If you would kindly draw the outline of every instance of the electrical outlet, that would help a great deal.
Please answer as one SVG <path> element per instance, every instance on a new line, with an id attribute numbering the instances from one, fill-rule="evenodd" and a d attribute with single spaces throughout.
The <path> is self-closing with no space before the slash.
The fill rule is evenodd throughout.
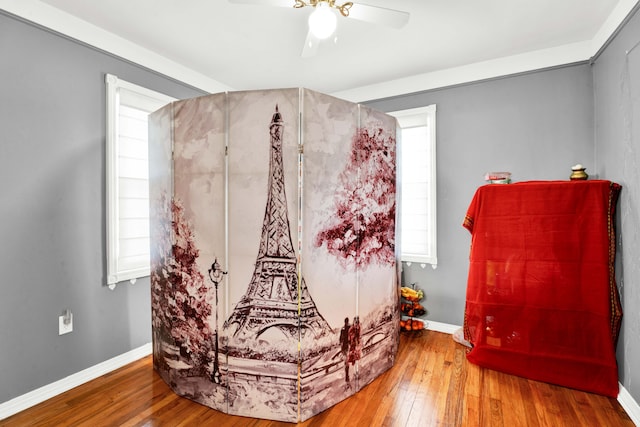
<path id="1" fill-rule="evenodd" d="M 68 316 L 67 320 L 68 320 L 66 324 L 65 323 L 65 315 L 59 316 L 59 335 L 61 335 L 69 333 L 73 331 L 73 314 L 69 312 Z"/>

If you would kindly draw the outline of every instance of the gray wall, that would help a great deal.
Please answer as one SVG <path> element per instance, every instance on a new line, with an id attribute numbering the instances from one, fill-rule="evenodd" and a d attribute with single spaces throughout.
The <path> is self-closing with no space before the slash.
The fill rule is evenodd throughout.
<path id="1" fill-rule="evenodd" d="M 618 254 L 616 271 L 624 310 L 621 335 L 617 350 L 620 380 L 636 402 L 640 401 L 640 176 L 640 13 L 636 12 L 622 30 L 596 60 L 593 67 L 595 94 L 596 156 L 598 173 L 623 185 L 618 206 Z"/>
<path id="2" fill-rule="evenodd" d="M 590 173 L 594 167 L 593 91 L 591 72 L 588 63 L 510 77 L 366 103 L 383 111 L 391 111 L 433 104 L 437 104 L 437 209 L 438 265 L 435 270 L 428 266 L 424 269 L 415 263 L 408 267 L 404 263 L 403 278 L 404 283 L 415 283 L 425 291 L 426 319 L 461 326 L 463 322 L 470 241 L 470 234 L 462 226 L 465 213 L 477 187 L 484 184 L 484 174 L 489 171 L 511 171 L 513 181 L 568 179 L 572 165 L 582 162 Z"/>
<path id="3" fill-rule="evenodd" d="M 124 79 L 179 98 L 194 97 L 202 93 L 136 66 L 0 13 L 0 241 L 2 245 L 0 295 L 0 402 L 6 401 L 138 347 L 151 341 L 149 281 L 145 278 L 134 285 L 121 284 L 112 292 L 105 285 L 105 94 L 104 73 L 112 73 Z M 74 331 L 67 335 L 58 336 L 58 317 L 66 307 L 74 313 Z"/>

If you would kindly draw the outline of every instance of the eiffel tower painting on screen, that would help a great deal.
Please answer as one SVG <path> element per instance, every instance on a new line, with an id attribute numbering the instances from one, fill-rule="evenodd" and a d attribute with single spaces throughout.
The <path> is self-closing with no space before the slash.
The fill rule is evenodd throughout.
<path id="1" fill-rule="evenodd" d="M 155 369 L 176 393 L 229 414 L 293 422 L 304 420 L 351 396 L 394 364 L 399 334 L 398 288 L 395 245 L 396 171 L 395 165 L 396 119 L 365 107 L 305 89 L 284 89 L 223 93 L 174 102 L 151 115 L 149 153 L 153 353 Z"/>

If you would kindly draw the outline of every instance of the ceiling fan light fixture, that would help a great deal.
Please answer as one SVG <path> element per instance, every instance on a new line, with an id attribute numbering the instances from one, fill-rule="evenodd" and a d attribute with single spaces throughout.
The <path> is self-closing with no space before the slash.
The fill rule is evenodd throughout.
<path id="1" fill-rule="evenodd" d="M 310 30 L 315 37 L 319 39 L 325 39 L 331 36 L 335 31 L 337 24 L 337 19 L 335 13 L 332 11 L 330 6 L 323 1 L 320 1 L 315 7 L 313 12 L 309 17 L 308 23 Z"/>

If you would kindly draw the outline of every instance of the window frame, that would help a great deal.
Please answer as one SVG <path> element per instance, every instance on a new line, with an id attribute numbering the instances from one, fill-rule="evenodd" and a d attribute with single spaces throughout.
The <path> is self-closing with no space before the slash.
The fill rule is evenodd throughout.
<path id="1" fill-rule="evenodd" d="M 407 253 L 402 250 L 402 237 L 400 240 L 400 254 L 402 262 L 410 263 L 415 262 L 424 266 L 429 263 L 433 268 L 437 268 L 437 204 L 436 195 L 437 185 L 436 178 L 437 174 L 436 163 L 436 105 L 432 104 L 424 107 L 396 111 L 387 113 L 397 118 L 400 136 L 403 129 L 426 126 L 428 133 L 427 149 L 428 153 L 428 164 L 424 166 L 429 168 L 429 181 L 426 186 L 427 202 L 427 250 L 422 253 Z M 402 215 L 402 172 L 403 166 L 399 156 L 400 189 L 401 193 L 400 200 L 400 215 Z M 403 150 L 401 137 L 399 137 L 399 155 Z M 400 216 L 400 235 L 402 236 L 402 216 Z"/>
<path id="2" fill-rule="evenodd" d="M 136 279 L 149 276 L 150 272 L 150 266 L 148 262 L 145 267 L 140 265 L 130 269 L 124 269 L 119 259 L 120 247 L 120 192 L 118 183 L 119 177 L 119 149 L 120 145 L 119 136 L 120 106 L 124 104 L 132 108 L 150 113 L 175 100 L 175 98 L 123 80 L 112 74 L 105 74 L 106 92 L 106 172 L 106 258 L 107 270 L 106 283 L 112 290 L 118 282 L 129 280 L 133 283 Z"/>

